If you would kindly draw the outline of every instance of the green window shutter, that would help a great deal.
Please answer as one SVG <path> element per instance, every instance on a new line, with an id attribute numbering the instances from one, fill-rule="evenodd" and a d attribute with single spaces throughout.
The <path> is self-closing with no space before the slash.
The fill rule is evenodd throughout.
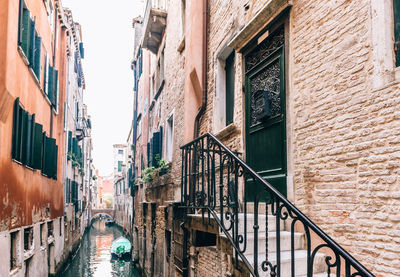
<path id="1" fill-rule="evenodd" d="M 51 101 L 54 108 L 55 107 L 56 109 L 58 102 L 57 104 L 58 92 L 58 70 L 53 69 L 53 87 L 52 92 L 53 90 L 53 96 L 52 100 L 54 101 Z"/>
<path id="2" fill-rule="evenodd" d="M 27 117 L 26 136 L 26 148 L 25 159 L 24 164 L 28 166 L 32 166 L 31 158 L 32 156 L 32 139 L 34 120 L 34 115 L 29 115 L 28 113 Z"/>
<path id="3" fill-rule="evenodd" d="M 68 152 L 71 153 L 72 153 L 72 131 L 69 131 L 68 134 Z"/>
<path id="4" fill-rule="evenodd" d="M 42 166 L 41 170 L 42 174 L 47 176 L 48 166 L 48 160 L 47 162 L 49 149 L 48 144 L 47 137 L 45 133 L 43 133 L 43 145 Z"/>
<path id="5" fill-rule="evenodd" d="M 52 104 L 53 102 L 53 88 L 54 80 L 53 82 L 54 76 L 54 68 L 50 66 L 49 67 L 48 73 L 47 88 L 47 93 L 48 99 L 49 99 Z"/>
<path id="6" fill-rule="evenodd" d="M 33 142 L 33 156 L 32 167 L 35 169 L 41 169 L 42 167 L 42 159 L 43 139 L 43 127 L 41 124 L 35 123 L 34 127 Z"/>
<path id="7" fill-rule="evenodd" d="M 22 19 L 22 38 L 21 47 L 25 55 L 28 59 L 29 61 L 30 46 L 30 42 L 31 42 L 30 38 L 31 30 L 31 19 L 29 10 L 28 10 L 24 8 L 23 10 Z"/>
<path id="8" fill-rule="evenodd" d="M 234 65 L 234 52 L 227 58 L 225 67 L 226 75 L 226 125 L 233 123 L 233 119 L 234 99 L 234 78 L 235 74 Z"/>
<path id="9" fill-rule="evenodd" d="M 48 77 L 49 67 L 48 56 L 46 52 L 45 57 L 44 74 L 43 89 L 46 94 L 48 94 Z"/>
<path id="10" fill-rule="evenodd" d="M 121 172 L 122 170 L 122 161 L 118 161 L 118 172 Z"/>
<path id="11" fill-rule="evenodd" d="M 35 48 L 36 44 L 35 41 L 36 37 L 35 32 L 35 23 L 36 19 L 32 20 L 34 21 L 31 20 L 31 26 L 29 38 L 30 40 L 30 47 L 28 51 L 29 51 L 29 59 L 28 57 L 29 63 L 29 67 L 33 69 L 34 68 L 35 58 Z"/>
<path id="12" fill-rule="evenodd" d="M 394 28 L 395 46 L 396 66 L 400 66 L 400 0 L 395 0 L 393 1 L 394 19 Z"/>
<path id="13" fill-rule="evenodd" d="M 22 37 L 23 29 L 23 9 L 24 11 L 23 4 L 23 0 L 19 0 L 19 14 L 18 31 L 18 45 L 20 46 L 22 45 L 23 35 Z"/>
<path id="14" fill-rule="evenodd" d="M 56 142 L 54 139 L 53 150 L 53 155 L 52 172 L 52 178 L 56 180 L 57 180 L 57 173 L 58 157 L 58 145 L 57 147 Z"/>
<path id="15" fill-rule="evenodd" d="M 159 135 L 160 133 L 159 142 L 159 149 L 160 159 L 162 158 L 162 154 L 163 140 L 163 128 L 161 125 L 160 128 Z"/>
<path id="16" fill-rule="evenodd" d="M 20 128 L 20 109 L 19 98 L 16 98 L 16 99 L 14 103 L 13 122 L 12 142 L 12 158 L 16 160 L 18 159 L 20 150 L 19 146 Z"/>
<path id="17" fill-rule="evenodd" d="M 34 64 L 33 69 L 37 78 L 39 81 L 40 83 L 40 75 L 41 57 L 41 47 L 42 41 L 41 37 L 36 37 L 35 40 L 35 47 Z"/>
<path id="18" fill-rule="evenodd" d="M 22 164 L 26 165 L 27 157 L 27 148 L 28 128 L 28 118 L 29 114 L 24 110 L 23 109 L 22 116 L 21 135 L 21 139 L 20 143 L 21 147 L 20 159 L 19 160 Z"/>
<path id="19" fill-rule="evenodd" d="M 161 159 L 160 150 L 160 132 L 156 132 L 153 134 L 152 143 L 152 164 L 154 167 L 158 167 L 157 154 L 158 155 L 160 156 L 158 158 Z"/>

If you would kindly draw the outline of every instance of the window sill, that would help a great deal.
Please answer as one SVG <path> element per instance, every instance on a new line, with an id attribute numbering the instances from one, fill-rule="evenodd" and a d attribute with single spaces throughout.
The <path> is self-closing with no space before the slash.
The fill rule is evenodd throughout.
<path id="1" fill-rule="evenodd" d="M 20 268 L 21 267 L 15 267 L 17 268 L 13 268 L 10 272 L 10 276 L 17 276 L 19 272 Z"/>
<path id="2" fill-rule="evenodd" d="M 229 136 L 237 132 L 238 130 L 238 129 L 235 123 L 232 123 L 217 132 L 215 135 L 218 139 L 223 140 L 227 139 Z"/>
<path id="3" fill-rule="evenodd" d="M 183 36 L 178 46 L 177 50 L 179 53 L 183 53 L 182 52 L 185 48 L 185 36 Z"/>
<path id="4" fill-rule="evenodd" d="M 26 260 L 32 257 L 34 253 L 34 249 L 32 246 L 32 248 L 28 250 L 24 250 L 23 259 Z"/>

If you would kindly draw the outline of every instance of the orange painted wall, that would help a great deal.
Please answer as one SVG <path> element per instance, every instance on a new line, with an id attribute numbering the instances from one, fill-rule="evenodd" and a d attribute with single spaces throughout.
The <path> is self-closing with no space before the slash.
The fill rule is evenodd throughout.
<path id="1" fill-rule="evenodd" d="M 49 136 L 51 127 L 51 109 L 50 104 L 41 90 L 42 82 L 40 88 L 18 51 L 18 24 L 19 0 L 1 0 L 0 5 L 0 132 L 0 231 L 34 223 L 47 219 L 62 216 L 64 204 L 63 197 L 64 193 L 63 180 L 63 157 L 65 141 L 64 132 L 64 105 L 66 93 L 66 30 L 60 27 L 59 21 L 56 23 L 59 33 L 58 45 L 55 66 L 59 71 L 59 105 L 58 114 L 53 113 L 53 133 L 52 137 L 56 139 L 58 147 L 58 161 L 57 180 L 50 179 L 41 175 L 39 170 L 34 171 L 11 160 L 13 113 L 13 103 L 18 96 L 22 105 L 29 113 L 36 115 L 35 121 L 43 125 L 43 129 Z M 52 58 L 54 43 L 54 36 L 51 31 L 44 2 L 35 0 L 24 0 L 32 15 L 36 17 L 36 29 L 43 42 L 42 46 L 41 79 L 43 81 L 44 65 L 44 53 L 47 52 Z"/>

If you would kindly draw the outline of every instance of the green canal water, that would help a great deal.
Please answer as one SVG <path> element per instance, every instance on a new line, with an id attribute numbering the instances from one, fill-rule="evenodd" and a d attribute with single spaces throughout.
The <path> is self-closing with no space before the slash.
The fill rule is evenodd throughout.
<path id="1" fill-rule="evenodd" d="M 140 277 L 140 269 L 131 261 L 116 261 L 112 260 L 110 251 L 113 240 L 114 240 L 123 235 L 122 230 L 116 226 L 105 226 L 104 221 L 100 221 L 96 220 L 84 235 L 82 239 L 81 245 L 71 262 L 61 275 L 64 277 L 77 277 L 81 276 L 88 277 L 106 277 L 110 276 L 127 277 Z"/>

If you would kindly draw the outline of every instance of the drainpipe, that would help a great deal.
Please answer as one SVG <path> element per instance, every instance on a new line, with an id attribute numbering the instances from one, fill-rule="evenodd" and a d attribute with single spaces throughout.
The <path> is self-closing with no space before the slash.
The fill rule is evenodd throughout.
<path id="1" fill-rule="evenodd" d="M 204 7 L 203 14 L 203 32 L 202 58 L 203 56 L 202 65 L 202 69 L 203 73 L 202 80 L 202 105 L 199 111 L 196 116 L 195 120 L 194 133 L 194 138 L 198 138 L 200 131 L 200 120 L 204 113 L 206 109 L 207 97 L 207 57 L 208 53 L 207 49 L 208 39 L 207 35 L 208 17 L 208 0 L 203 0 L 203 9 Z"/>

